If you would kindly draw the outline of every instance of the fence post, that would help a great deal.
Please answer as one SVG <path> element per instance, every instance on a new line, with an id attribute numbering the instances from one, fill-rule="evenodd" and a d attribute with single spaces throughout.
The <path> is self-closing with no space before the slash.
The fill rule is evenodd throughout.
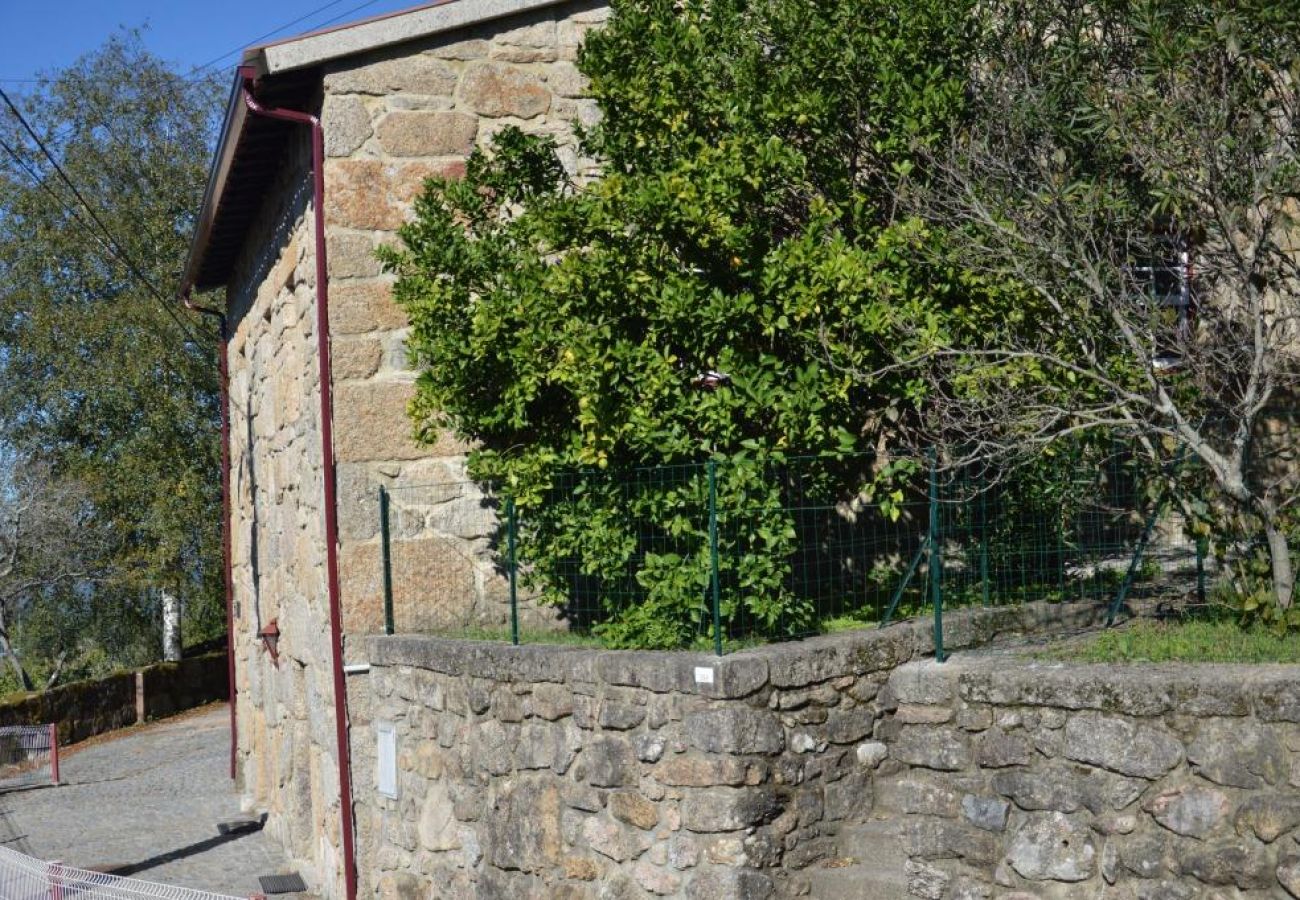
<path id="1" fill-rule="evenodd" d="M 711 608 L 712 614 L 715 655 L 719 656 L 723 654 L 721 626 L 718 539 L 717 499 L 716 460 L 711 459 L 707 464 L 707 469 L 709 500 L 709 529 Z"/>
<path id="2" fill-rule="evenodd" d="M 1208 538 L 1199 535 L 1196 540 L 1196 560 L 1197 592 L 1198 604 L 1204 606 L 1206 602 L 1206 585 L 1205 558 L 1207 550 Z"/>
<path id="3" fill-rule="evenodd" d="M 508 570 L 512 644 L 519 645 L 520 641 L 517 595 L 517 513 L 514 498 L 512 497 L 506 500 L 507 524 L 507 566 Z"/>
<path id="4" fill-rule="evenodd" d="M 391 550 L 390 506 L 389 493 L 386 487 L 381 484 L 379 488 L 379 495 L 381 542 L 381 552 L 383 572 L 383 587 L 384 621 L 385 634 L 390 635 L 395 633 L 392 579 Z"/>
<path id="5" fill-rule="evenodd" d="M 944 662 L 946 658 L 943 646 L 943 632 L 942 609 L 943 603 L 942 580 L 942 531 L 940 519 L 941 514 L 939 500 L 937 464 L 937 451 L 932 447 L 929 452 L 930 458 L 930 479 L 929 490 L 930 512 L 930 553 L 929 568 L 931 597 L 934 613 L 934 632 L 935 658 L 937 662 Z"/>
<path id="6" fill-rule="evenodd" d="M 987 494 L 987 485 L 981 485 L 980 491 L 980 571 L 982 602 L 982 606 L 986 608 L 990 605 L 990 589 L 988 571 L 988 527 L 986 498 Z"/>
<path id="7" fill-rule="evenodd" d="M 60 783 L 59 760 L 58 729 L 57 723 L 50 723 L 49 728 L 50 755 L 51 765 L 51 776 L 52 784 L 56 786 Z"/>
<path id="8" fill-rule="evenodd" d="M 47 866 L 47 877 L 49 884 L 49 896 L 50 900 L 63 900 L 64 891 L 62 881 L 63 880 L 62 861 L 51 861 Z"/>

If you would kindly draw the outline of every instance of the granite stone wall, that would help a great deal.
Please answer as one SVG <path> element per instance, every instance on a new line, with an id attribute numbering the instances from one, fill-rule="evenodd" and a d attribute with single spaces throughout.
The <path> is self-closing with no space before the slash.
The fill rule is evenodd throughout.
<path id="1" fill-rule="evenodd" d="M 873 811 L 873 780 L 889 751 L 881 737 L 891 726 L 879 699 L 896 667 L 932 652 L 929 624 L 914 623 L 769 647 L 721 657 L 681 653 L 619 652 L 540 645 L 517 646 L 408 636 L 374 638 L 371 644 L 371 735 L 356 738 L 356 768 L 383 771 L 376 754 L 379 729 L 395 729 L 395 797 L 371 788 L 357 819 L 363 838 L 363 890 L 384 898 L 642 898 L 665 896 L 700 899 L 845 896 L 829 880 L 861 858 L 861 835 Z M 1097 609 L 1030 606 L 951 615 L 946 622 L 950 647 L 972 646 L 1002 636 L 1093 621 Z M 868 897 L 885 898 L 879 872 L 856 881 Z M 902 859 L 881 860 L 894 866 L 901 886 Z"/>
<path id="2" fill-rule="evenodd" d="M 227 350 L 230 378 L 233 612 L 239 742 L 237 768 L 245 808 L 268 813 L 266 826 L 317 893 L 337 897 L 341 881 L 339 793 L 326 584 L 319 384 L 315 310 L 316 289 L 308 134 L 302 129 L 250 235 L 227 296 L 231 334 Z M 278 664 L 264 648 L 257 632 L 274 620 L 281 633 Z"/>
<path id="3" fill-rule="evenodd" d="M 495 505 L 465 476 L 464 447 L 449 434 L 432 446 L 415 445 L 406 411 L 416 379 L 405 358 L 407 320 L 391 299 L 391 279 L 382 273 L 373 253 L 378 246 L 392 243 L 426 177 L 460 177 L 469 153 L 506 125 L 556 137 L 567 172 L 579 179 L 590 173 L 593 162 L 580 157 L 574 134 L 574 123 L 593 124 L 598 111 L 574 62 L 585 32 L 606 19 L 606 4 L 577 0 L 341 61 L 325 74 L 322 116 L 326 139 L 326 205 L 331 286 L 331 313 L 345 629 L 350 633 L 380 632 L 383 622 L 378 486 L 394 487 L 394 607 L 401 632 L 503 625 L 509 620 L 507 583 L 487 551 L 498 530 Z M 533 627 L 555 620 L 553 616 L 529 608 L 524 617 Z"/>
<path id="4" fill-rule="evenodd" d="M 1300 897 L 1300 666 L 1099 666 L 1011 663 L 1005 658 L 958 658 L 943 666 L 914 663 L 894 671 L 878 700 L 883 758 L 875 772 L 876 813 L 899 820 L 911 896 L 933 900 L 1100 898 L 1119 900 L 1172 900 Z"/>
<path id="5" fill-rule="evenodd" d="M 395 797 L 369 785 L 360 814 L 363 891 L 382 898 L 765 898 L 976 900 L 1236 900 L 1300 897 L 1300 666 L 1098 666 L 1037 663 L 1022 654 L 964 652 L 936 665 L 927 624 L 915 623 L 747 651 L 726 657 L 503 645 L 409 637 L 376 638 L 371 645 L 371 734 L 357 737 L 357 765 L 378 771 L 376 729 L 395 730 Z M 1095 610 L 1032 606 L 949 615 L 950 648 L 970 648 L 1013 635 L 1087 624 Z"/>

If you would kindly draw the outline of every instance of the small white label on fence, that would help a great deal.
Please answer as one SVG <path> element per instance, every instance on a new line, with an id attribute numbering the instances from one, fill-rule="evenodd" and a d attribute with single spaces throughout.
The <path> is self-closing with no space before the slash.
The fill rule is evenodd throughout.
<path id="1" fill-rule="evenodd" d="M 700 685 L 710 685 L 714 684 L 714 669 L 711 667 L 694 667 L 694 678 L 696 683 Z"/>
<path id="2" fill-rule="evenodd" d="M 398 790 L 396 761 L 397 755 L 397 735 L 393 723 L 376 723 L 377 735 L 377 772 L 376 783 L 378 792 L 383 796 L 397 800 Z"/>

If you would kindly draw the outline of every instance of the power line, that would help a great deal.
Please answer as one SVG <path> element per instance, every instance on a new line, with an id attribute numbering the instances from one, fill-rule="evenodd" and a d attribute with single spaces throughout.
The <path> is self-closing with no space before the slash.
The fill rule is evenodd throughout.
<path id="1" fill-rule="evenodd" d="M 30 165 L 9 143 L 0 138 L 0 148 L 28 175 L 34 185 L 49 194 L 59 208 L 84 232 L 106 249 L 111 256 L 120 260 L 115 249 L 90 227 L 66 201 Z M 163 345 L 164 351 L 170 355 L 178 350 L 168 336 L 149 322 L 149 328 Z M 182 361 L 188 360 L 182 347 L 180 351 Z"/>
<path id="2" fill-rule="evenodd" d="M 191 69 L 185 78 L 190 79 L 197 73 L 201 72 L 250 46 L 275 35 L 320 13 L 345 1 L 343 0 L 332 0 L 330 2 L 250 40 L 206 62 Z"/>
<path id="3" fill-rule="evenodd" d="M 199 339 L 193 334 L 172 307 L 171 302 L 136 265 L 130 257 L 114 239 L 111 231 L 106 225 L 63 169 L 61 165 L 4 90 L 0 88 L 0 98 L 17 119 L 48 161 L 99 228 L 108 242 L 116 248 L 118 258 L 155 297 L 159 301 L 162 308 L 173 320 L 189 340 L 199 344 Z"/>

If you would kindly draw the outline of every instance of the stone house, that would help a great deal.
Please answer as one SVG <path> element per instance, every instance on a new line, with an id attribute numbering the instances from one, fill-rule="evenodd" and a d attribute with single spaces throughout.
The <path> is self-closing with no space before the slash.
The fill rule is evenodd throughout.
<path id="1" fill-rule="evenodd" d="M 574 62 L 583 35 L 608 14 L 600 0 L 460 0 L 443 2 L 247 50 L 238 71 L 186 268 L 186 290 L 225 289 L 228 479 L 228 579 L 236 703 L 232 723 L 232 768 L 250 809 L 267 812 L 267 828 L 281 841 L 314 889 L 329 898 L 356 894 L 350 795 L 372 774 L 350 764 L 349 733 L 363 741 L 367 703 L 362 644 L 353 638 L 381 630 L 383 621 L 377 500 L 379 485 L 439 484 L 437 506 L 400 510 L 397 550 L 409 565 L 431 568 L 420 581 L 448 589 L 395 598 L 406 626 L 504 623 L 507 593 L 484 553 L 495 526 L 495 512 L 464 478 L 463 447 L 449 436 L 431 447 L 414 444 L 405 410 L 415 379 L 404 363 L 404 315 L 393 303 L 374 251 L 394 239 L 426 177 L 462 174 L 467 155 L 507 124 L 556 136 L 569 171 L 579 176 L 590 163 L 579 158 L 572 126 L 596 116 Z"/>

